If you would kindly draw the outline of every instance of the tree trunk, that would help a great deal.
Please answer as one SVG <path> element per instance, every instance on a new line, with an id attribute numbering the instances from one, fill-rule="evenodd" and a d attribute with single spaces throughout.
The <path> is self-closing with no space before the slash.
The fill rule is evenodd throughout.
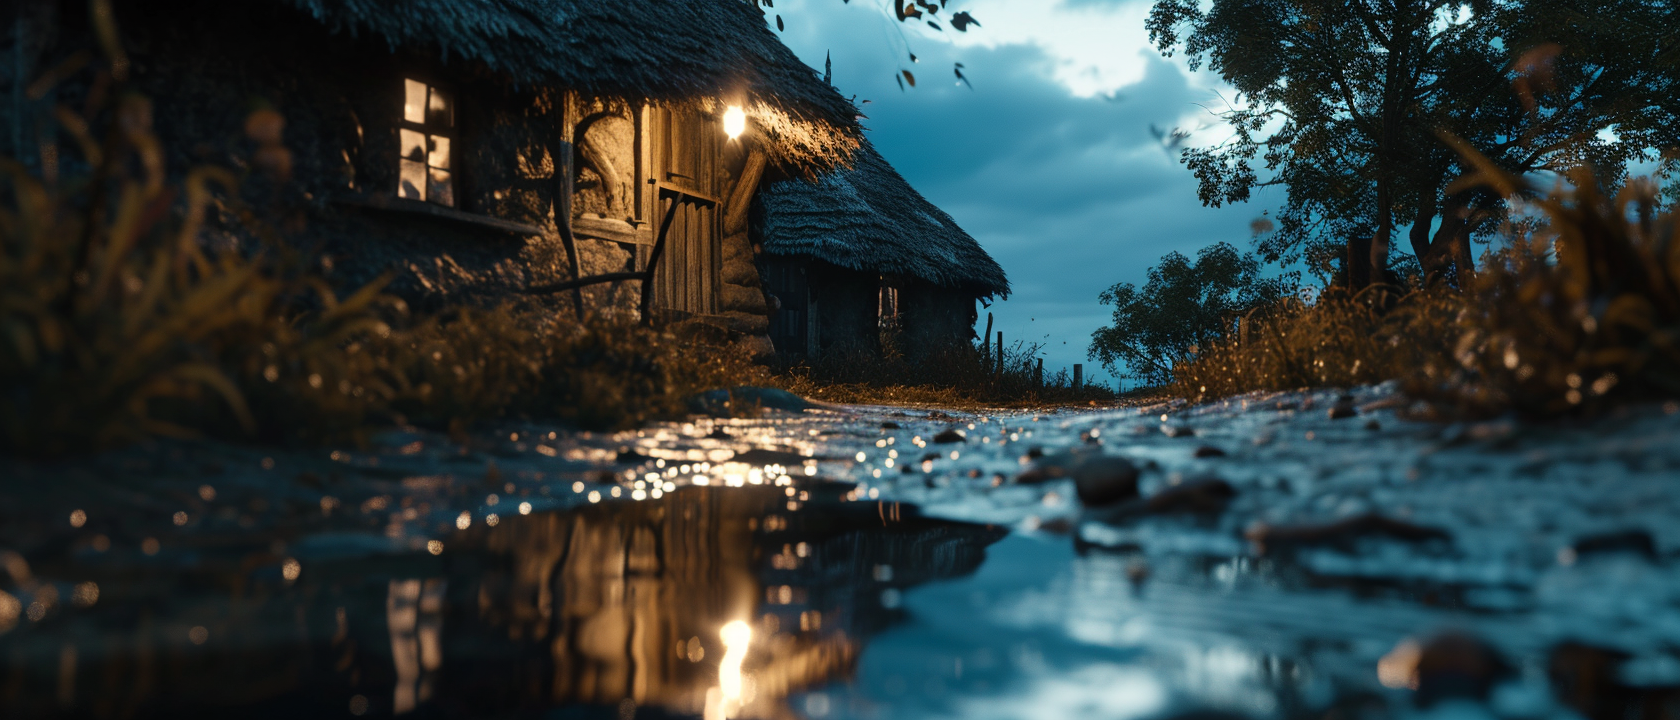
<path id="1" fill-rule="evenodd" d="M 1455 271 L 1455 283 L 1461 290 L 1473 269 L 1468 250 L 1468 232 L 1469 196 L 1465 193 L 1448 198 L 1442 214 L 1442 223 L 1435 233 L 1429 249 L 1430 253 L 1444 265 L 1446 261 L 1443 255 L 1450 257 Z"/>

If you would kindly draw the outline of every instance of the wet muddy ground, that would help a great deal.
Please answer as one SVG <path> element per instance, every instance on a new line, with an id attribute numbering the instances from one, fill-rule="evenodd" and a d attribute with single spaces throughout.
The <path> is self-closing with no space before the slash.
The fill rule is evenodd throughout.
<path id="1" fill-rule="evenodd" d="M 0 463 L 0 715 L 7 717 L 342 717 L 1151 718 L 1171 716 L 1315 718 L 1450 717 L 1606 719 L 1680 717 L 1680 406 L 1651 406 L 1579 426 L 1408 423 L 1385 387 L 1248 397 L 1203 406 L 981 413 L 842 406 L 675 424 L 615 435 L 574 434 L 539 425 L 512 425 L 465 443 L 419 431 L 386 433 L 367 449 L 281 451 L 213 444 L 163 444 L 64 463 Z"/>

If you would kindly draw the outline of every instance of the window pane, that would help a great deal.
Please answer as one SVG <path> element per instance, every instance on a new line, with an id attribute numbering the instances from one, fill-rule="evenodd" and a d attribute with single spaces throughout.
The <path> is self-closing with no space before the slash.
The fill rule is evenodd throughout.
<path id="1" fill-rule="evenodd" d="M 430 183 L 427 190 L 430 201 L 442 205 L 453 206 L 453 199 L 451 175 L 447 170 L 430 169 L 429 174 Z"/>
<path id="2" fill-rule="evenodd" d="M 402 159 L 425 163 L 427 154 L 426 143 L 426 136 L 422 133 L 407 129 L 400 129 L 400 150 Z"/>
<path id="3" fill-rule="evenodd" d="M 417 200 L 424 200 L 427 181 L 427 170 L 424 163 L 405 159 L 400 161 L 400 168 L 399 197 Z"/>
<path id="4" fill-rule="evenodd" d="M 430 101 L 427 107 L 425 123 L 430 126 L 438 128 L 448 128 L 453 126 L 452 117 L 452 103 L 448 95 L 435 87 L 430 91 Z"/>
<path id="5" fill-rule="evenodd" d="M 405 81 L 405 92 L 404 119 L 409 122 L 424 123 L 426 118 L 427 88 L 425 84 L 410 79 Z"/>
<path id="6" fill-rule="evenodd" d="M 446 170 L 450 169 L 450 138 L 444 136 L 430 135 L 431 147 L 427 160 L 427 164 L 432 167 Z"/>

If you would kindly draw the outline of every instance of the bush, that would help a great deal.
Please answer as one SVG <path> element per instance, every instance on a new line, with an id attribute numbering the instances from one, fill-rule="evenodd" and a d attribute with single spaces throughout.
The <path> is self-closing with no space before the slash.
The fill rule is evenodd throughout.
<path id="1" fill-rule="evenodd" d="M 1570 174 L 1571 189 L 1555 189 L 1534 203 L 1548 220 L 1534 234 L 1512 237 L 1508 250 L 1493 256 L 1467 287 L 1464 312 L 1456 319 L 1454 345 L 1411 377 L 1407 387 L 1413 394 L 1431 400 L 1441 415 L 1484 416 L 1510 410 L 1532 416 L 1591 413 L 1619 403 L 1680 395 L 1680 248 L 1675 242 L 1677 215 L 1673 208 L 1662 211 L 1654 182 L 1638 178 L 1616 191 L 1604 192 L 1593 173 L 1583 170 Z M 1468 182 L 1480 183 L 1512 198 L 1539 194 L 1523 180 L 1505 173 L 1474 152 L 1464 151 L 1478 171 Z"/>
<path id="2" fill-rule="evenodd" d="M 1239 333 L 1228 335 L 1173 367 L 1175 392 L 1197 398 L 1253 391 L 1352 385 L 1400 379 L 1408 393 L 1427 402 L 1429 417 L 1486 417 L 1512 411 L 1532 418 L 1594 413 L 1618 404 L 1680 395 L 1680 247 L 1675 244 L 1676 211 L 1662 210 L 1654 183 L 1638 178 L 1616 192 L 1605 192 L 1590 170 L 1570 174 L 1571 185 L 1543 193 L 1470 151 L 1464 151 L 1479 171 L 1463 182 L 1488 186 L 1511 198 L 1529 197 L 1545 218 L 1533 231 L 1509 230 L 1507 248 L 1484 257 L 1484 268 L 1465 281 L 1462 293 L 1438 285 L 1400 295 L 1386 286 L 1372 287 L 1354 298 L 1331 292 L 1311 306 L 1290 300 L 1250 315 Z"/>
<path id="3" fill-rule="evenodd" d="M 1293 298 L 1250 312 L 1239 324 L 1239 330 L 1214 341 L 1174 367 L 1172 391 L 1179 396 L 1194 398 L 1217 397 L 1259 390 L 1289 390 L 1308 387 L 1346 387 L 1408 376 L 1453 345 L 1453 320 L 1463 306 L 1459 296 L 1442 286 L 1403 292 L 1391 286 L 1373 286 L 1354 296 L 1335 288 L 1308 304 Z"/>

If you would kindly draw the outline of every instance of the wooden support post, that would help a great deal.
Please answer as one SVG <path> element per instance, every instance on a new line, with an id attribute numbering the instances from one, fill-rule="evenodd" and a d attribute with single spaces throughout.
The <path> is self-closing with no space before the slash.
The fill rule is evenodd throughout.
<path id="1" fill-rule="evenodd" d="M 574 164 L 574 136 L 576 116 L 572 90 L 563 90 L 562 94 L 560 120 L 553 161 L 555 176 L 555 197 L 553 205 L 554 220 L 565 248 L 573 281 L 582 279 L 580 257 L 572 225 L 575 169 Z M 579 321 L 584 320 L 584 304 L 581 286 L 572 288 L 574 307 Z"/>
<path id="2" fill-rule="evenodd" d="M 1042 390 L 1043 386 L 1043 358 L 1038 358 L 1037 360 L 1035 374 L 1035 385 Z"/>
<path id="3" fill-rule="evenodd" d="M 981 336 L 981 350 L 984 357 L 989 357 L 989 344 L 993 323 L 993 317 L 992 313 L 988 313 L 987 318 L 987 323 L 985 332 Z"/>
<path id="4" fill-rule="evenodd" d="M 641 296 L 639 306 L 643 324 L 651 324 L 651 299 L 657 265 L 663 253 L 669 231 L 679 207 L 683 201 L 683 196 L 673 193 L 669 195 L 672 204 L 665 214 L 657 234 L 655 244 L 651 252 L 641 289 Z"/>
<path id="5" fill-rule="evenodd" d="M 767 165 L 767 156 L 756 144 L 751 150 L 741 174 L 726 201 L 726 206 L 724 210 L 723 233 L 726 237 L 746 230 L 748 212 L 752 197 Z"/>
<path id="6" fill-rule="evenodd" d="M 1076 364 L 1073 365 L 1073 387 L 1076 389 L 1081 388 L 1083 384 L 1082 373 L 1082 364 Z"/>
<path id="7" fill-rule="evenodd" d="M 995 366 L 994 379 L 994 383 L 1001 383 L 1004 363 L 1004 346 L 1003 333 L 1000 329 L 996 334 L 997 340 Z"/>

